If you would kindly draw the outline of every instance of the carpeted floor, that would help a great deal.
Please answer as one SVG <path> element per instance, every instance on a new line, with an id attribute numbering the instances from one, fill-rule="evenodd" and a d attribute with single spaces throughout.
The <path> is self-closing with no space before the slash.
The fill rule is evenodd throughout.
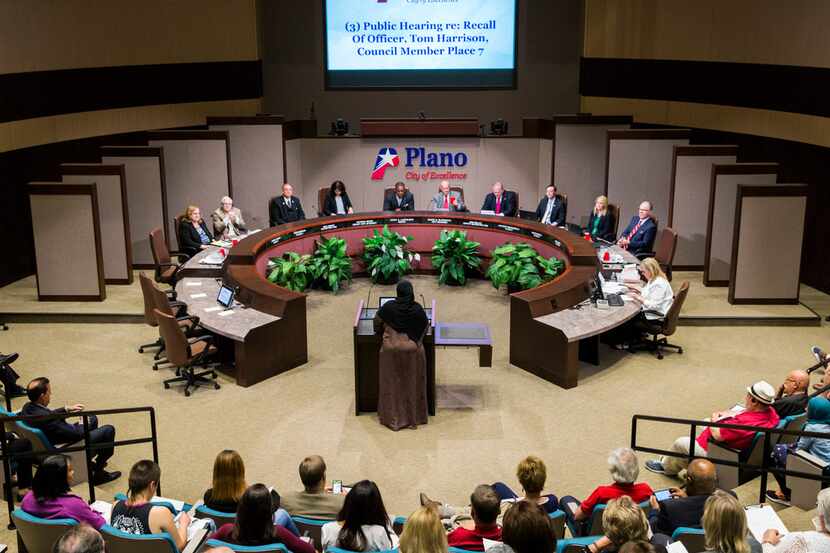
<path id="1" fill-rule="evenodd" d="M 282 491 L 300 487 L 296 467 L 305 454 L 320 453 L 327 461 L 329 478 L 350 482 L 369 477 L 378 483 L 390 513 L 408 515 L 417 505 L 419 490 L 439 499 L 464 504 L 475 484 L 503 480 L 517 488 L 515 465 L 526 453 L 540 455 L 548 465 L 548 490 L 581 497 L 609 479 L 606 464 L 608 450 L 629 443 L 631 416 L 636 413 L 700 418 L 743 399 L 747 385 L 763 377 L 777 387 L 790 369 L 809 366 L 814 361 L 807 348 L 814 343 L 829 345 L 827 327 L 680 327 L 671 341 L 684 345 L 684 355 L 669 354 L 660 362 L 647 353 L 631 355 L 601 347 L 602 366 L 582 366 L 579 387 L 566 391 L 508 364 L 508 298 L 483 281 L 473 281 L 465 288 L 438 287 L 434 277 L 413 277 L 417 295 L 437 299 L 441 321 L 489 323 L 494 339 L 493 368 L 478 368 L 477 349 L 438 350 L 439 411 L 427 426 L 395 433 L 379 425 L 375 416 L 354 417 L 352 339 L 351 322 L 359 299 L 393 294 L 392 287 L 371 286 L 361 279 L 337 296 L 312 291 L 308 299 L 309 364 L 244 390 L 221 376 L 222 390 L 201 389 L 187 399 L 178 390 L 164 390 L 160 381 L 171 373 L 151 370 L 152 354 L 137 354 L 137 345 L 155 340 L 155 329 L 135 324 L 14 324 L 9 332 L 0 332 L 0 351 L 18 351 L 21 355 L 15 366 L 23 380 L 46 374 L 53 382 L 53 406 L 82 401 L 89 409 L 152 405 L 157 411 L 163 494 L 194 502 L 210 484 L 212 460 L 223 447 L 237 449 L 245 459 L 249 483 L 264 482 Z M 150 435 L 147 417 L 128 416 L 108 417 L 104 422 L 116 424 L 119 440 Z M 643 427 L 640 444 L 666 448 L 681 429 L 655 425 Z M 126 473 L 134 461 L 150 456 L 150 446 L 138 445 L 118 449 L 111 466 Z M 126 488 L 126 477 L 98 490 L 101 499 Z M 796 529 L 806 527 L 810 517 L 804 513 L 789 513 L 786 520 Z M 643 470 L 640 477 L 656 488 L 673 482 Z M 14 544 L 12 533 L 2 531 L 0 542 Z M 825 316 L 828 306 L 826 299 L 816 308 Z M 758 485 L 741 495 L 751 499 Z M 2 512 L 0 522 L 5 529 L 8 515 Z M 85 485 L 76 492 L 87 495 Z"/>

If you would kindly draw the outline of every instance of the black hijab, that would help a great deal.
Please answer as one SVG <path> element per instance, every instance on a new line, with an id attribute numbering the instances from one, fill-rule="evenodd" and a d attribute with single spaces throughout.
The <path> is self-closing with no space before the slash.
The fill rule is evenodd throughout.
<path id="1" fill-rule="evenodd" d="M 409 281 L 403 280 L 397 284 L 396 292 L 397 298 L 384 304 L 378 311 L 378 316 L 387 324 L 398 332 L 404 333 L 416 343 L 420 340 L 428 324 L 428 319 L 422 306 L 415 302 L 414 291 L 412 285 Z"/>

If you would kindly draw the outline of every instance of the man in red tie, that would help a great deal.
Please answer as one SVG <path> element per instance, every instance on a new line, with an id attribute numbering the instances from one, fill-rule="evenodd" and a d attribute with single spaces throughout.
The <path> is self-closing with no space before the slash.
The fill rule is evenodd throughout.
<path id="1" fill-rule="evenodd" d="M 515 194 L 505 190 L 501 182 L 497 182 L 492 185 L 492 192 L 487 194 L 482 207 L 482 211 L 492 211 L 497 215 L 512 216 L 516 216 L 518 209 L 515 199 Z"/>
<path id="2" fill-rule="evenodd" d="M 650 201 L 644 201 L 639 205 L 638 214 L 633 217 L 628 225 L 622 233 L 617 243 L 621 247 L 635 255 L 652 251 L 656 235 L 657 227 L 656 223 L 651 215 L 653 207 Z"/>
<path id="3" fill-rule="evenodd" d="M 439 192 L 433 198 L 430 203 L 430 209 L 434 211 L 465 211 L 463 201 L 459 192 L 455 191 L 451 191 L 449 182 L 445 180 L 439 184 Z"/>

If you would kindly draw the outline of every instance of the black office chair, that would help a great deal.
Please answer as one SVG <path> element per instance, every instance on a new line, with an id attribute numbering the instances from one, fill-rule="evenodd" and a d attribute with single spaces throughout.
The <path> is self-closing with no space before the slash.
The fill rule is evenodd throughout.
<path id="1" fill-rule="evenodd" d="M 674 334 L 678 325 L 679 315 L 688 293 L 689 281 L 683 281 L 667 314 L 664 319 L 647 320 L 643 323 L 639 324 L 639 328 L 649 334 L 652 338 L 633 343 L 629 347 L 629 351 L 650 351 L 656 354 L 657 359 L 663 359 L 663 349 L 675 349 L 680 354 L 684 353 L 682 347 L 674 344 L 668 343 L 667 338 Z M 658 338 L 661 334 L 664 338 Z"/>

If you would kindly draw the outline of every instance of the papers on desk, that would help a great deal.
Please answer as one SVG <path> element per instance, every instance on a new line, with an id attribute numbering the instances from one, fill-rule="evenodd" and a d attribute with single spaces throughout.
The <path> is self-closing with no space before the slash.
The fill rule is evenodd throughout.
<path id="1" fill-rule="evenodd" d="M 616 282 L 608 281 L 604 281 L 602 285 L 602 290 L 604 294 L 624 294 L 628 292 L 628 288 L 623 285 Z"/>
<path id="2" fill-rule="evenodd" d="M 233 314 L 235 312 L 232 310 L 227 310 L 217 313 L 218 316 L 224 316 L 222 317 L 228 316 Z"/>
<path id="3" fill-rule="evenodd" d="M 754 505 L 745 507 L 748 527 L 753 536 L 761 543 L 764 532 L 769 529 L 776 529 L 780 535 L 788 534 L 788 530 L 784 525 L 773 508 L 768 505 Z"/>
<path id="4" fill-rule="evenodd" d="M 185 286 L 201 286 L 202 284 L 202 282 L 201 281 L 197 281 L 189 280 L 185 282 Z"/>
<path id="5" fill-rule="evenodd" d="M 207 297 L 207 294 L 205 293 L 197 293 L 193 294 L 190 294 L 190 298 L 193 299 L 195 299 Z"/>
<path id="6" fill-rule="evenodd" d="M 225 258 L 219 251 L 211 252 L 210 254 L 199 260 L 199 264 L 220 265 L 224 262 Z"/>
<path id="7" fill-rule="evenodd" d="M 221 307 L 223 306 L 213 306 L 204 309 L 205 312 L 213 312 L 220 311 L 225 308 Z"/>

